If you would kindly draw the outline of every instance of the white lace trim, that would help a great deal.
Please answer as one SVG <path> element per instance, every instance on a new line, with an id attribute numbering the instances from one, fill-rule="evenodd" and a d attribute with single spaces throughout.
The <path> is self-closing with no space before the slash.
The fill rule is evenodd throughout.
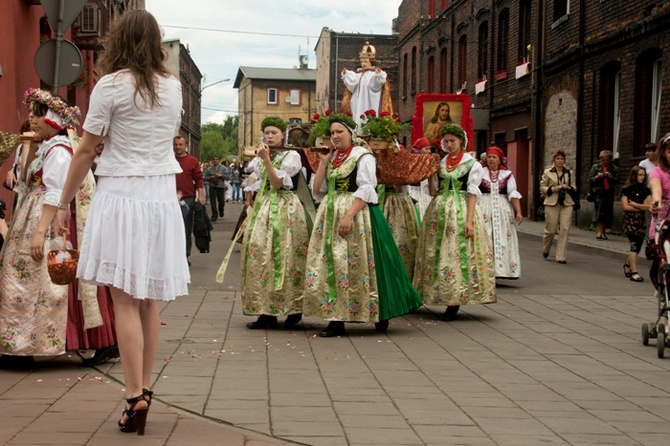
<path id="1" fill-rule="evenodd" d="M 178 296 L 188 295 L 188 284 L 191 279 L 187 276 L 175 276 L 164 279 L 155 279 L 136 275 L 113 263 L 91 260 L 84 265 L 79 265 L 77 276 L 84 282 L 111 286 L 122 290 L 137 299 L 153 299 L 166 301 L 173 300 Z"/>

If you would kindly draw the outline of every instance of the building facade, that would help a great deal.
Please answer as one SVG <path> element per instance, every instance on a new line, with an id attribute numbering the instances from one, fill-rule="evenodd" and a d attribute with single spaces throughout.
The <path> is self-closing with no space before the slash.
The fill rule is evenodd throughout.
<path id="1" fill-rule="evenodd" d="M 317 56 L 316 83 L 316 106 L 317 112 L 321 113 L 327 109 L 339 110 L 345 87 L 341 79 L 340 74 L 343 69 L 354 70 L 360 67 L 359 55 L 366 41 L 376 48 L 376 65 L 387 73 L 394 110 L 398 108 L 398 53 L 397 49 L 398 39 L 397 35 L 382 35 L 374 34 L 368 35 L 356 33 L 338 33 L 324 26 L 314 49 Z"/>
<path id="2" fill-rule="evenodd" d="M 0 41 L 0 97 L 3 101 L 4 112 L 0 114 L 0 130 L 17 133 L 23 120 L 27 118 L 28 114 L 22 103 L 24 92 L 30 87 L 39 87 L 43 89 L 52 90 L 51 86 L 40 81 L 34 66 L 34 57 L 42 42 L 56 37 L 55 25 L 50 24 L 39 0 L 3 0 L 0 16 L 0 27 L 3 31 L 3 37 Z M 97 79 L 94 70 L 97 53 L 101 48 L 100 39 L 107 31 L 112 20 L 130 9 L 145 9 L 145 0 L 89 0 L 73 23 L 65 32 L 63 37 L 75 44 L 82 54 L 82 70 L 79 78 L 72 85 L 58 87 L 56 93 L 73 105 L 78 105 L 84 117 L 88 108 L 88 99 Z M 0 167 L 0 178 L 4 179 L 13 159 L 11 156 L 10 160 Z M 12 192 L 0 188 L 0 196 L 10 203 L 13 196 Z"/>
<path id="3" fill-rule="evenodd" d="M 172 75 L 180 79 L 182 86 L 183 107 L 181 125 L 178 133 L 186 138 L 189 148 L 189 153 L 193 156 L 199 159 L 201 135 L 201 89 L 202 74 L 191 57 L 189 49 L 181 43 L 179 39 L 170 39 L 162 41 L 162 46 L 168 55 L 166 62 L 166 66 Z"/>
<path id="4" fill-rule="evenodd" d="M 262 134 L 260 126 L 263 119 L 268 116 L 276 116 L 286 121 L 299 122 L 308 122 L 316 109 L 316 70 L 308 68 L 306 57 L 302 56 L 299 67 L 290 69 L 247 67 L 239 67 L 233 87 L 238 89 L 238 107 L 239 119 L 238 132 L 239 156 L 243 155 L 245 151 L 251 154 L 258 145 Z"/>
<path id="5" fill-rule="evenodd" d="M 613 150 L 624 182 L 630 167 L 642 160 L 644 145 L 670 130 L 670 103 L 662 100 L 670 91 L 670 72 L 667 61 L 670 38 L 665 30 L 670 23 L 670 3 L 652 0 L 609 1 L 563 0 L 404 0 L 398 9 L 398 30 L 401 86 L 399 109 L 402 120 L 408 120 L 415 112 L 415 96 L 420 93 L 467 93 L 471 98 L 475 129 L 474 149 L 479 153 L 494 143 L 506 152 L 510 168 L 514 171 L 524 198 L 522 205 L 525 215 L 533 216 L 541 204 L 539 177 L 556 149 L 567 152 L 567 165 L 577 171 L 580 194 L 583 198 L 588 190 L 588 171 L 602 149 Z M 579 222 L 587 224 L 590 212 L 578 212 Z"/>

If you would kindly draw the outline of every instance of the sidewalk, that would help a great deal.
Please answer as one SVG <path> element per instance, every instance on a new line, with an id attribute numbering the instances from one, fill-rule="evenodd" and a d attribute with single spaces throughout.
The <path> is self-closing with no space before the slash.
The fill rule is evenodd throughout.
<path id="1" fill-rule="evenodd" d="M 160 306 L 163 323 L 154 374 L 155 396 L 144 437 L 120 433 L 115 428 L 123 406 L 121 363 L 111 363 L 99 368 L 81 368 L 81 359 L 75 353 L 39 361 L 38 366 L 28 370 L 0 370 L 0 445 L 118 445 L 122 442 L 146 445 L 270 446 L 270 445 L 317 444 L 319 445 L 445 444 L 501 445 L 592 444 L 591 442 L 561 437 L 537 424 L 542 414 L 527 418 L 533 407 L 546 410 L 559 405 L 568 418 L 553 419 L 544 424 L 572 422 L 585 415 L 576 403 L 582 395 L 568 387 L 557 393 L 552 403 L 538 402 L 548 390 L 518 381 L 519 370 L 498 370 L 491 376 L 491 362 L 501 354 L 507 361 L 517 361 L 529 376 L 540 380 L 557 379 L 558 385 L 603 375 L 602 365 L 578 360 L 579 373 L 564 372 L 581 355 L 557 339 L 543 338 L 559 364 L 565 354 L 565 364 L 547 371 L 543 355 L 518 340 L 527 334 L 514 306 L 504 302 L 486 308 L 467 310 L 478 317 L 464 320 L 460 327 L 436 322 L 428 309 L 394 321 L 391 335 L 376 334 L 370 327 L 352 327 L 347 338 L 322 340 L 314 336 L 315 328 L 306 320 L 303 328 L 268 332 L 243 328 L 249 318 L 243 316 L 239 307 L 238 248 L 235 249 L 225 284 L 217 284 L 213 278 L 228 247 L 242 205 L 227 202 L 225 217 L 216 222 L 210 254 L 192 254 L 190 295 Z M 624 237 L 612 236 L 606 241 L 596 240 L 594 232 L 572 228 L 569 249 L 621 259 L 627 256 L 628 242 Z M 544 222 L 525 221 L 517 227 L 521 238 L 536 241 L 539 258 Z M 596 442 L 615 444 L 617 432 L 596 423 L 597 429 L 577 423 Z M 600 410 L 621 410 L 617 416 L 628 419 L 641 409 L 607 401 L 594 401 Z M 566 327 L 544 325 L 540 336 L 550 336 L 572 330 L 579 321 L 566 319 Z M 584 316 L 583 333 L 591 333 L 605 313 Z M 531 302 L 523 314 L 534 311 L 538 321 L 545 311 L 538 302 Z M 630 376 L 617 376 L 617 388 L 635 388 Z M 459 382 L 444 382 L 443 378 L 452 373 L 472 373 Z M 612 343 L 635 343 L 621 333 L 610 334 Z M 502 326 L 493 328 L 492 310 L 499 319 L 505 318 Z M 486 335 L 486 342 L 465 343 Z M 557 308 L 551 309 L 553 325 L 557 317 Z M 499 437 L 481 430 L 484 424 Z M 495 418 L 498 411 L 512 418 Z M 558 393 L 572 398 L 563 402 Z M 513 329 L 503 334 L 493 330 Z"/>

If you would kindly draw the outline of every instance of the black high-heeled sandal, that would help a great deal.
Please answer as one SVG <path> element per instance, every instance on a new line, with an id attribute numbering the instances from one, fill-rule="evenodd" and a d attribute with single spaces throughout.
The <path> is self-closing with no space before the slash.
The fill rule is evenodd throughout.
<path id="1" fill-rule="evenodd" d="M 144 392 L 143 394 L 126 400 L 129 406 L 129 408 L 123 410 L 122 414 L 122 418 L 118 423 L 119 431 L 126 433 L 132 433 L 137 432 L 138 435 L 144 435 L 146 421 L 149 409 L 149 403 L 145 398 Z M 147 407 L 143 409 L 134 409 L 141 402 L 147 403 Z M 127 417 L 126 423 L 122 424 L 123 416 Z"/>
<path id="2" fill-rule="evenodd" d="M 624 274 L 626 278 L 630 278 L 631 277 L 633 273 L 632 273 L 630 265 L 628 263 L 624 263 L 626 264 L 623 264 Z"/>
<path id="3" fill-rule="evenodd" d="M 151 405 L 154 392 L 148 389 L 144 388 L 142 390 L 144 398 L 147 402 L 150 407 Z"/>

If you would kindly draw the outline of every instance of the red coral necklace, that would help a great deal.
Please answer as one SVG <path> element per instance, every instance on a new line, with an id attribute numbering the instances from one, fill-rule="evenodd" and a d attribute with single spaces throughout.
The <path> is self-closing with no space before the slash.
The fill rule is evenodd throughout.
<path id="1" fill-rule="evenodd" d="M 460 150 L 459 154 L 452 158 L 451 154 L 447 154 L 446 166 L 446 170 L 449 172 L 453 171 L 460 163 L 462 159 L 464 152 Z"/>
<path id="2" fill-rule="evenodd" d="M 343 163 L 348 157 L 352 151 L 352 150 L 354 146 L 350 145 L 346 150 L 342 151 L 337 151 L 337 155 L 333 161 L 333 167 L 336 168 L 343 164 Z"/>

